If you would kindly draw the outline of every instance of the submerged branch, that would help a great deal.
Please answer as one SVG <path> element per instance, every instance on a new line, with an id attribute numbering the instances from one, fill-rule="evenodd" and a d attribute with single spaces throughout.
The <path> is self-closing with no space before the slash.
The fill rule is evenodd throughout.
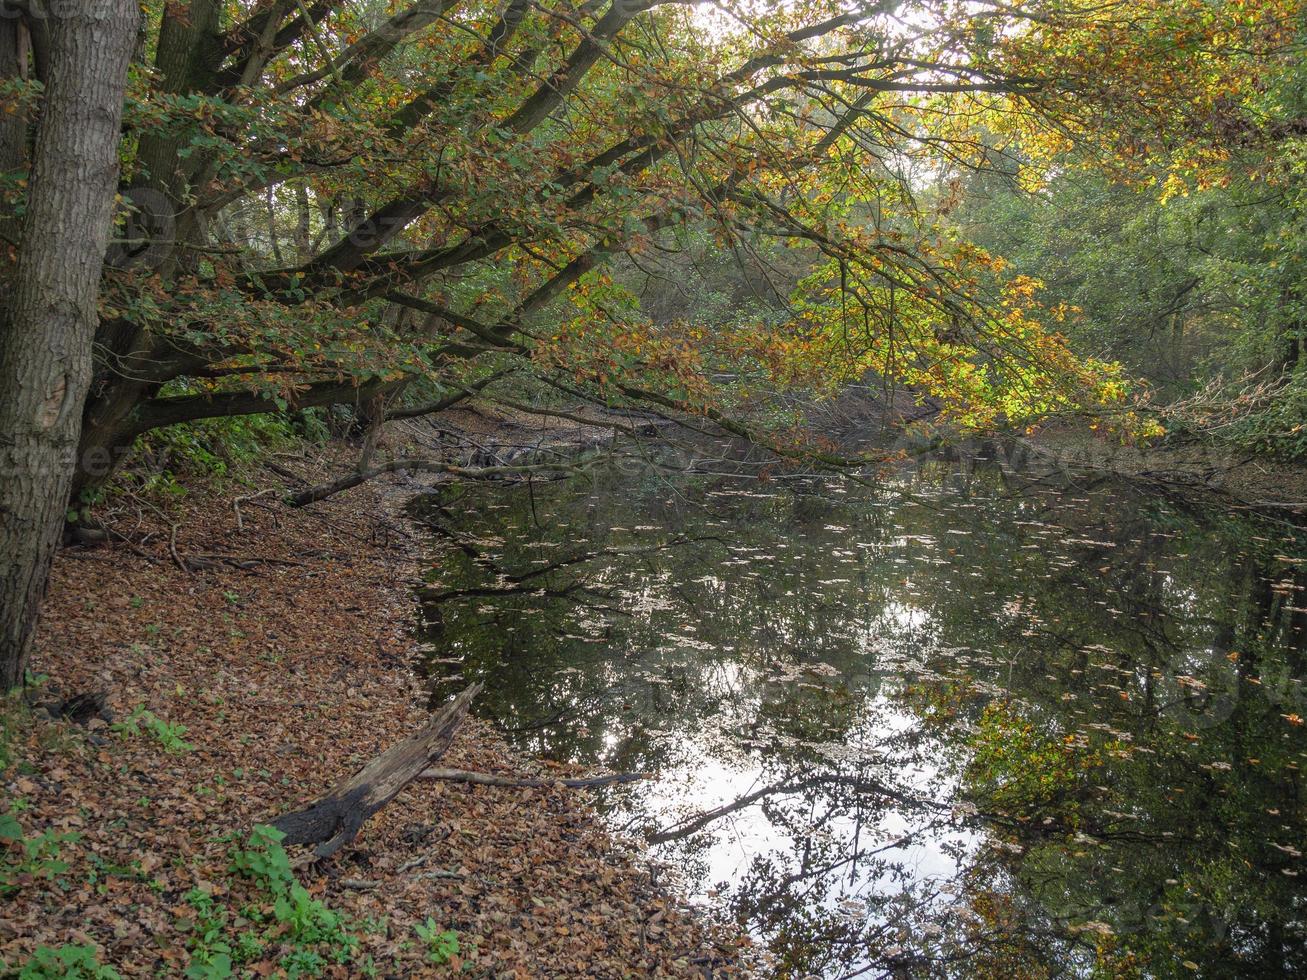
<path id="1" fill-rule="evenodd" d="M 353 473 L 339 479 L 289 495 L 285 500 L 290 506 L 301 507 L 355 487 L 386 473 L 409 472 L 423 472 L 449 475 L 474 480 L 540 474 L 568 474 L 579 472 L 583 467 L 572 463 L 545 463 L 511 466 L 472 467 L 428 459 L 400 458 L 371 468 L 360 473 Z"/>
<path id="2" fill-rule="evenodd" d="M 630 783 L 650 778 L 646 773 L 621 773 L 595 777 L 553 779 L 547 778 L 514 778 L 461 770 L 432 768 L 424 771 L 419 775 L 419 779 L 470 783 L 468 784 L 513 788 L 540 788 L 560 786 L 568 788 L 592 788 Z"/>

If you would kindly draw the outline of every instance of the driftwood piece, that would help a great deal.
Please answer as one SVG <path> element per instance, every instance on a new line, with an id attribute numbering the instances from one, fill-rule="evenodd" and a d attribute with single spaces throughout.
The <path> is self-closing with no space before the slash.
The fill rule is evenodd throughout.
<path id="1" fill-rule="evenodd" d="M 436 712 L 427 726 L 417 734 L 394 745 L 376 757 L 354 775 L 339 784 L 321 800 L 303 809 L 277 818 L 271 825 L 286 834 L 284 844 L 317 844 L 313 854 L 318 860 L 328 857 L 352 840 L 367 819 L 383 807 L 445 752 L 481 685 L 473 684 Z"/>

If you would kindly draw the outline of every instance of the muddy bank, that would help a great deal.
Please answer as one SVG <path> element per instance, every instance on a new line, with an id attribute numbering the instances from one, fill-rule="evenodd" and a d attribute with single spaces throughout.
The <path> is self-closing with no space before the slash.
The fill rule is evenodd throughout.
<path id="1" fill-rule="evenodd" d="M 658 872 L 604 829 L 581 790 L 417 782 L 369 822 L 354 843 L 328 862 L 296 872 L 310 896 L 349 923 L 347 955 L 335 962 L 323 940 L 306 952 L 301 924 L 285 922 L 267 890 L 232 866 L 252 827 L 314 799 L 426 720 L 425 692 L 412 670 L 412 586 L 421 569 L 422 534 L 396 514 L 405 495 L 378 482 L 297 511 L 278 502 L 284 479 L 263 472 L 252 489 L 192 497 L 168 511 L 119 499 L 107 515 L 117 537 L 111 545 L 67 547 L 57 560 L 32 668 L 49 677 L 28 700 L 49 703 L 79 692 L 105 692 L 106 712 L 75 723 L 12 701 L 5 706 L 3 800 L 29 842 L 46 833 L 57 860 L 33 865 L 19 841 L 6 842 L 0 956 L 8 970 L 21 968 L 40 947 L 83 946 L 125 976 L 178 975 L 226 956 L 234 975 L 293 975 L 310 953 L 323 961 L 298 975 L 437 975 L 460 969 L 485 977 L 735 975 L 742 944 L 737 933 L 708 924 L 659 887 Z M 452 768 L 516 776 L 573 775 L 513 756 L 488 725 L 469 719 L 442 763 Z M 312 467 L 283 459 L 278 465 L 312 482 L 339 470 L 340 458 Z"/>
<path id="2" fill-rule="evenodd" d="M 1307 467 L 1255 454 L 1240 454 L 1223 447 L 1192 440 L 1171 439 L 1144 446 L 1127 445 L 1084 429 L 1059 428 L 1042 431 L 1033 437 L 1015 440 L 1012 458 L 1022 466 L 1088 474 L 1105 474 L 1148 485 L 1158 491 L 1210 497 L 1236 506 L 1307 515 Z"/>
<path id="3" fill-rule="evenodd" d="M 671 422 L 646 415 L 613 411 L 593 406 L 555 410 L 537 409 L 529 412 L 502 405 L 485 405 L 467 402 L 428 418 L 387 422 L 382 441 L 392 454 L 429 455 L 470 466 L 501 465 L 574 457 L 584 451 L 604 448 L 623 436 L 654 437 L 675 427 Z"/>
<path id="4" fill-rule="evenodd" d="M 574 410 L 482 405 L 471 402 L 435 414 L 390 420 L 344 437 L 333 473 L 307 478 L 282 469 L 277 472 L 289 482 L 287 502 L 296 507 L 318 502 L 376 480 L 382 485 L 377 491 L 399 509 L 415 495 L 428 492 L 438 484 L 456 480 L 538 481 L 564 477 L 615 447 L 618 440 L 653 440 L 677 427 L 670 420 L 590 406 Z"/>
<path id="5" fill-rule="evenodd" d="M 983 455 L 1032 472 L 1053 471 L 1084 475 L 1105 475 L 1145 485 L 1160 493 L 1206 498 L 1238 508 L 1258 509 L 1307 516 L 1307 466 L 1259 454 L 1237 452 L 1223 445 L 1174 436 L 1146 445 L 1130 445 L 1082 426 L 1047 427 L 1028 437 L 1015 434 L 978 441 L 961 438 L 939 441 L 911 430 L 912 423 L 932 417 L 933 409 L 914 406 L 901 394 L 888 398 L 857 390 L 823 407 L 825 430 L 848 453 L 896 447 L 912 457 L 923 451 L 951 456 Z M 564 459 L 605 446 L 635 428 L 639 435 L 654 439 L 678 431 L 653 417 L 629 418 L 595 408 L 583 408 L 578 417 L 566 418 L 529 415 L 499 406 L 490 409 L 467 404 L 426 421 L 389 422 L 385 438 L 394 449 L 410 455 L 437 454 L 441 458 L 483 465 L 525 460 Z M 400 481 L 400 486 L 421 486 L 435 481 L 418 474 Z"/>

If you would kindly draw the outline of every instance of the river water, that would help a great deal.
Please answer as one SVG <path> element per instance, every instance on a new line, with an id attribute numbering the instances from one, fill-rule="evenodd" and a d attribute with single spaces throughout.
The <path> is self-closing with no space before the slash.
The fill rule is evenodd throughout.
<path id="1" fill-rule="evenodd" d="M 680 474 L 634 464 L 548 485 L 454 489 L 425 503 L 436 552 L 424 613 L 430 672 L 437 697 L 472 679 L 487 683 L 479 707 L 521 751 L 611 771 L 653 773 L 654 779 L 602 791 L 600 803 L 614 827 L 650 841 L 652 856 L 673 868 L 686 894 L 743 924 L 766 950 L 775 976 L 1307 976 L 1307 809 L 1301 767 L 1306 766 L 1307 535 L 1282 522 L 1145 494 L 1106 481 L 972 461 L 916 463 L 865 486 L 840 479 Z"/>

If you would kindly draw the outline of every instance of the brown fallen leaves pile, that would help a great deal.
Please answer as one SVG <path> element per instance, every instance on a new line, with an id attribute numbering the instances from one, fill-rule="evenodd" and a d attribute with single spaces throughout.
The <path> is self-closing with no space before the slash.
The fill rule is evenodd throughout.
<path id="1" fill-rule="evenodd" d="M 37 699 L 103 690 L 119 723 L 141 705 L 170 726 L 183 726 L 192 750 L 168 752 L 161 738 L 117 732 L 98 719 L 84 726 L 10 709 L 6 739 L 11 762 L 0 778 L 0 814 L 13 808 L 27 836 L 50 830 L 81 835 L 60 849 L 66 872 L 18 880 L 16 893 L 0 898 L 0 964 L 16 970 L 42 945 L 91 944 L 123 976 L 181 976 L 190 964 L 195 914 L 183 896 L 196 887 L 241 908 L 241 879 L 230 872 L 230 850 L 258 824 L 316 798 L 383 748 L 423 724 L 425 696 L 411 669 L 413 604 L 409 594 L 424 541 L 377 492 L 368 487 L 301 511 L 286 509 L 271 494 L 241 504 L 239 524 L 229 496 L 193 496 L 173 514 L 118 528 L 134 542 L 64 549 L 57 561 L 32 668 L 50 678 Z M 359 838 L 328 863 L 297 871 L 310 893 L 351 919 L 375 921 L 360 937 L 383 976 L 460 975 L 494 977 L 736 976 L 747 944 L 736 931 L 710 924 L 658 888 L 653 870 L 606 832 L 581 791 L 419 781 L 364 826 Z M 469 719 L 441 765 L 492 773 L 539 776 L 543 767 L 514 757 L 486 724 Z M 429 920 L 459 936 L 459 952 L 448 965 L 432 966 L 413 928 Z M 282 970 L 274 954 L 246 967 L 266 977 Z M 347 976 L 349 968 L 332 965 L 326 975 Z"/>

